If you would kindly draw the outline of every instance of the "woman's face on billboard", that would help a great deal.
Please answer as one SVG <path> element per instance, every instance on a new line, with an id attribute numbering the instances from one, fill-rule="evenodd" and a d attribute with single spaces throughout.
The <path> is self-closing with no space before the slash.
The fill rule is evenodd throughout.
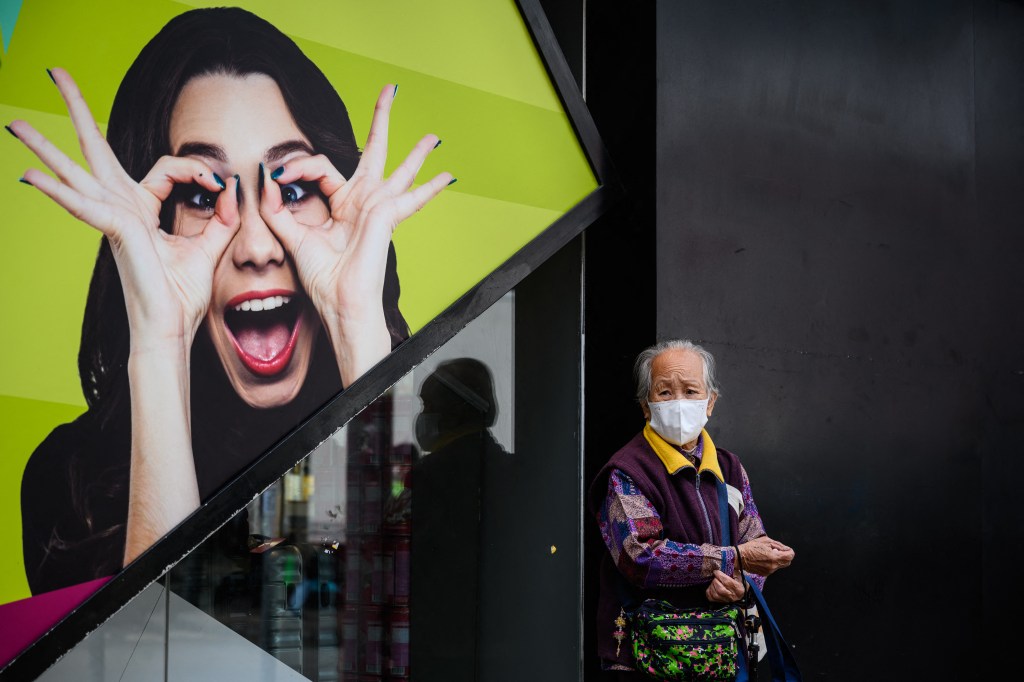
<path id="1" fill-rule="evenodd" d="M 272 170 L 296 158 L 310 156 L 313 152 L 309 141 L 297 127 L 275 81 L 262 73 L 243 76 L 207 75 L 194 78 L 183 88 L 172 112 L 169 137 L 173 155 L 200 158 L 223 179 L 238 175 L 240 227 L 214 271 L 212 296 L 205 320 L 214 346 L 229 379 L 239 396 L 253 407 L 274 407 L 291 401 L 299 391 L 308 372 L 319 321 L 303 291 L 290 258 L 260 215 L 260 162 Z M 182 186 L 177 206 L 175 232 L 187 236 L 199 233 L 210 218 L 218 196 L 197 185 Z M 301 224 L 320 225 L 328 219 L 328 209 L 315 188 L 302 183 L 282 186 L 284 202 Z"/>

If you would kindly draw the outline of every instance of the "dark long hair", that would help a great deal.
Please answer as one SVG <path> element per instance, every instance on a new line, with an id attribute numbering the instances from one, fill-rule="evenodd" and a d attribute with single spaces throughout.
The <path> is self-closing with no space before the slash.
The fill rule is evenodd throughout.
<path id="1" fill-rule="evenodd" d="M 110 112 L 107 140 L 123 167 L 134 180 L 141 180 L 163 154 L 171 154 L 169 135 L 171 115 L 180 92 L 191 79 L 208 74 L 238 75 L 263 74 L 275 80 L 297 125 L 318 153 L 325 154 L 341 173 L 349 178 L 361 157 L 345 105 L 329 81 L 291 39 L 265 20 L 238 8 L 193 9 L 174 18 L 144 47 L 121 81 Z M 204 498 L 342 388 L 335 358 L 322 327 L 315 343 L 314 357 L 300 394 L 284 407 L 256 411 L 244 403 L 231 386 L 204 328 L 198 333 L 192 351 L 192 398 L 193 446 L 201 494 Z M 121 281 L 107 239 L 102 240 L 88 293 L 78 361 L 81 384 L 95 428 L 107 435 L 102 442 L 124 442 L 123 433 L 130 430 L 128 371 L 129 331 Z M 394 248 L 390 246 L 382 301 L 393 347 L 409 336 L 409 329 L 397 306 L 400 292 Z M 127 453 L 91 453 L 81 454 L 94 460 L 75 463 L 80 477 L 113 467 L 127 471 Z M 166 202 L 161 212 L 161 229 L 171 232 L 174 222 L 174 202 Z M 91 516 L 92 495 L 73 495 L 83 514 Z M 111 495 L 109 487 L 100 497 Z M 126 480 L 116 484 L 126 489 Z"/>
<path id="2" fill-rule="evenodd" d="M 119 570 L 124 548 L 128 498 L 131 422 L 128 374 L 129 330 L 121 281 L 108 242 L 102 240 L 87 297 L 78 362 L 82 387 L 89 409 L 74 424 L 57 427 L 31 456 L 22 480 L 23 539 L 26 574 L 33 594 L 109 575 Z M 269 23 L 240 8 L 190 10 L 171 20 L 142 50 L 123 79 L 111 108 L 106 139 L 129 176 L 140 181 L 162 155 L 173 153 L 169 144 L 170 117 L 180 92 L 191 79 L 206 74 L 238 75 L 263 74 L 275 80 L 294 120 L 318 153 L 323 153 L 346 178 L 353 173 L 360 156 L 344 103 L 319 69 L 299 49 L 294 42 Z M 259 410 L 246 405 L 232 387 L 205 328 L 198 333 L 191 352 L 191 404 L 193 452 L 200 495 L 204 500 L 343 388 L 338 369 L 324 330 L 319 331 L 306 380 L 295 399 L 281 407 Z M 408 327 L 398 308 L 399 286 L 394 248 L 389 249 L 382 300 L 393 348 L 409 336 Z M 160 228 L 171 233 L 175 218 L 173 203 L 166 202 L 161 212 Z M 67 499 L 53 500 L 54 491 L 66 491 Z"/>

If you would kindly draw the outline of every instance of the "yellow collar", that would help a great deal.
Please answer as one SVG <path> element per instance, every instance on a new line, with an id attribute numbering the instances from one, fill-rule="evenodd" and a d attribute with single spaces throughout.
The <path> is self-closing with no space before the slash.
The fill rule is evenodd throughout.
<path id="1" fill-rule="evenodd" d="M 674 474 L 686 467 L 693 467 L 689 460 L 674 446 L 666 441 L 652 428 L 648 422 L 643 431 L 644 437 L 663 464 L 669 474 Z M 724 477 L 720 469 L 717 457 L 717 451 L 713 442 L 707 431 L 702 429 L 701 433 L 702 443 L 702 455 L 698 474 L 709 470 L 720 480 L 724 482 Z"/>

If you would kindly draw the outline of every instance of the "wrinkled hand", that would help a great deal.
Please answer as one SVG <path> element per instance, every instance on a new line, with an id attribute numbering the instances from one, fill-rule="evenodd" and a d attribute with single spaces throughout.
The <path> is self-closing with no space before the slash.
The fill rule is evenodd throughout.
<path id="1" fill-rule="evenodd" d="M 782 568 L 789 566 L 795 556 L 794 550 L 778 541 L 774 540 L 767 536 L 762 536 L 738 546 L 741 556 L 743 569 L 760 575 L 767 576 Z"/>
<path id="2" fill-rule="evenodd" d="M 712 602 L 717 602 L 726 603 L 739 601 L 745 595 L 745 585 L 742 579 L 732 577 L 719 570 L 715 570 L 713 579 L 705 593 L 708 600 Z"/>
<path id="3" fill-rule="evenodd" d="M 39 170 L 29 169 L 22 180 L 43 192 L 72 215 L 100 231 L 109 241 L 122 282 L 129 321 L 133 350 L 183 342 L 189 346 L 210 302 L 214 269 L 239 225 L 235 178 L 223 185 L 206 164 L 189 158 L 161 157 L 143 181 L 136 183 L 121 166 L 100 131 L 73 78 L 63 69 L 52 69 L 52 77 L 64 99 L 90 171 L 83 169 L 25 121 L 13 121 L 8 128 L 56 175 L 56 179 Z M 200 234 L 190 237 L 173 236 L 159 229 L 159 210 L 177 183 L 193 183 L 219 195 L 213 215 Z"/>
<path id="4" fill-rule="evenodd" d="M 389 84 L 379 95 L 365 150 L 351 178 L 344 178 L 324 155 L 294 159 L 272 173 L 266 168 L 260 205 L 261 215 L 293 258 L 300 281 L 322 319 L 333 345 L 345 387 L 391 351 L 391 343 L 385 320 L 382 301 L 387 255 L 392 233 L 400 223 L 437 196 L 452 180 L 450 173 L 442 173 L 416 188 L 411 186 L 424 161 L 438 143 L 438 138 L 430 134 L 421 139 L 390 177 L 383 178 L 386 159 L 389 115 L 396 89 Z M 323 225 L 306 225 L 298 222 L 282 198 L 282 190 L 291 183 L 315 181 L 328 202 L 329 217 Z"/>

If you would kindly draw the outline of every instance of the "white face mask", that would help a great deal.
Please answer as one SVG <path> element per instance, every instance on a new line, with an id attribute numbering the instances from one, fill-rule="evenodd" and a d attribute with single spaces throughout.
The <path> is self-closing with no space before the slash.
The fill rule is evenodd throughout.
<path id="1" fill-rule="evenodd" d="M 650 426 L 665 440 L 676 445 L 683 445 L 696 439 L 707 422 L 707 413 L 708 399 L 701 400 L 676 400 L 653 402 L 648 403 L 650 411 Z"/>

